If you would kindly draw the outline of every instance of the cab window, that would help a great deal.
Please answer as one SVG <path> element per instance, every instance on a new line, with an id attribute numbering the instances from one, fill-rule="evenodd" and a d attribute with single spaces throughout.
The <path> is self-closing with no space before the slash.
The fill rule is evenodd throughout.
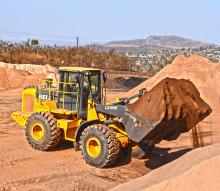
<path id="1" fill-rule="evenodd" d="M 88 72 L 84 74 L 83 87 L 84 95 L 86 94 L 88 97 L 89 95 L 95 100 L 100 101 L 101 97 L 100 84 L 100 74 L 97 72 Z"/>
<path id="2" fill-rule="evenodd" d="M 70 93 L 73 92 L 77 92 L 79 87 L 78 88 L 79 80 L 79 73 L 75 72 L 61 72 L 60 75 L 61 75 L 60 78 L 61 79 L 60 88 L 61 91 L 70 92 Z"/>

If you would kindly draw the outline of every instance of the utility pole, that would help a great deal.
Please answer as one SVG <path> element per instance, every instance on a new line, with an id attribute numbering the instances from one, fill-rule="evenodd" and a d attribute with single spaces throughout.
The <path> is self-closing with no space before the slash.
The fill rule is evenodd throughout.
<path id="1" fill-rule="evenodd" d="M 129 75 L 131 72 L 131 62 L 129 60 Z"/>
<path id="2" fill-rule="evenodd" d="M 76 37 L 76 46 L 78 50 L 79 47 L 79 37 Z"/>
<path id="3" fill-rule="evenodd" d="M 78 59 L 78 54 L 79 42 L 79 37 L 76 37 L 76 55 Z"/>

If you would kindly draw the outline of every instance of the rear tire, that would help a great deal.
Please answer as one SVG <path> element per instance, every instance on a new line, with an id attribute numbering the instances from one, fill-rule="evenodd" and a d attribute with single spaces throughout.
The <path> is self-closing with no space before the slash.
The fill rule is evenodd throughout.
<path id="1" fill-rule="evenodd" d="M 43 151 L 52 149 L 57 146 L 60 142 L 62 137 L 62 130 L 56 126 L 56 120 L 54 116 L 50 113 L 47 113 L 41 112 L 39 113 L 35 113 L 33 114 L 27 119 L 25 131 L 26 138 L 28 142 L 34 149 Z"/>
<path id="2" fill-rule="evenodd" d="M 113 130 L 106 126 L 101 124 L 97 124 L 97 125 L 88 126 L 83 132 L 80 139 L 80 148 L 82 152 L 82 154 L 86 162 L 91 165 L 97 167 L 101 168 L 108 167 L 114 164 L 118 158 L 120 151 L 120 143 L 116 136 L 115 132 Z"/>

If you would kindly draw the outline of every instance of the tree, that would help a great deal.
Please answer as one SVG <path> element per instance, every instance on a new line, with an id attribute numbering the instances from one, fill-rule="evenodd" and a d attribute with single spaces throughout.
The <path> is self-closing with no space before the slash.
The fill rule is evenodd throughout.
<path id="1" fill-rule="evenodd" d="M 31 41 L 31 45 L 34 46 L 35 46 L 39 45 L 39 41 L 36 39 L 32 39 Z"/>

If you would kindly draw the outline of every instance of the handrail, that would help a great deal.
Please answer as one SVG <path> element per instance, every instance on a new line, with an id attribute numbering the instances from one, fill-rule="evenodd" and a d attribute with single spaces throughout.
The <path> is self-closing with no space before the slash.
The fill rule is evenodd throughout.
<path id="1" fill-rule="evenodd" d="M 56 100 L 55 99 L 55 94 L 62 94 L 62 109 L 65 109 L 65 95 L 68 94 L 76 95 L 76 111 L 78 111 L 78 105 L 79 89 L 79 85 L 78 83 L 64 82 L 55 82 L 56 86 L 57 87 L 53 87 L 51 86 L 55 83 L 51 80 L 45 79 L 41 80 L 40 81 L 39 92 L 40 94 L 42 90 L 47 90 L 49 93 L 49 99 L 52 100 L 53 100 L 58 101 Z M 65 91 L 67 85 L 71 85 L 76 87 L 77 89 L 78 90 L 73 92 Z M 59 90 L 60 84 L 64 85 L 63 86 L 63 91 Z M 51 98 L 51 92 L 53 95 L 52 99 Z M 41 100 L 43 99 L 38 98 Z"/>

